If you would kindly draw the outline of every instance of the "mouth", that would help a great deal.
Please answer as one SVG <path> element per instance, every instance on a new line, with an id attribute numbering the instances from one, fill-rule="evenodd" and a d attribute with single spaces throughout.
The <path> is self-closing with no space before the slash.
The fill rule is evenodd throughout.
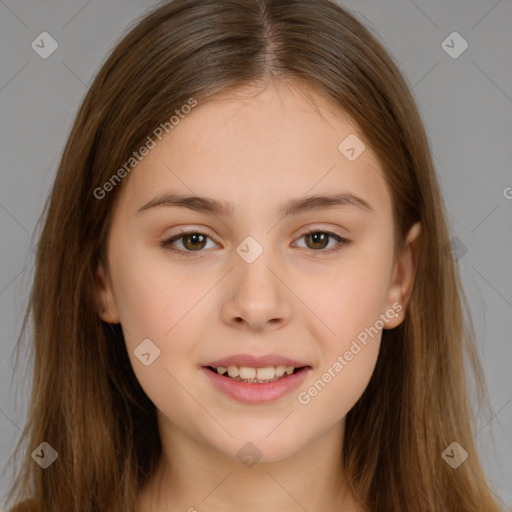
<path id="1" fill-rule="evenodd" d="M 213 366 L 209 365 L 201 367 L 202 372 L 206 375 L 209 383 L 213 385 L 213 388 L 234 401 L 245 404 L 262 404 L 275 401 L 290 394 L 296 388 L 303 384 L 308 374 L 313 370 L 311 366 L 287 366 L 283 365 L 254 367 L 230 365 L 226 366 Z"/>
<path id="2" fill-rule="evenodd" d="M 220 366 L 216 367 L 210 366 L 206 366 L 205 368 L 216 374 L 220 375 L 238 382 L 253 384 L 265 384 L 288 378 L 290 375 L 294 375 L 310 367 L 306 366 L 299 367 L 280 365 L 277 366 L 255 367 L 230 365 L 231 366 Z"/>

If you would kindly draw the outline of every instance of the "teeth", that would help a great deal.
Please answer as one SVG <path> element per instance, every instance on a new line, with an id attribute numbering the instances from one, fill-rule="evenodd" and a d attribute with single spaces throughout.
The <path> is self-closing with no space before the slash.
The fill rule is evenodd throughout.
<path id="1" fill-rule="evenodd" d="M 256 378 L 256 368 L 244 367 L 243 366 L 239 368 L 238 373 L 241 379 L 252 379 Z"/>
<path id="2" fill-rule="evenodd" d="M 284 375 L 286 368 L 284 365 L 280 365 L 275 368 L 275 372 L 276 376 L 280 377 Z"/>
<path id="3" fill-rule="evenodd" d="M 229 376 L 233 378 L 238 376 L 239 375 L 238 368 L 235 366 L 230 366 L 228 367 L 227 368 L 227 372 Z"/>
<path id="4" fill-rule="evenodd" d="M 291 366 L 287 367 L 284 365 L 264 367 L 262 368 L 255 368 L 243 366 L 240 367 L 234 365 L 226 367 L 220 367 L 216 368 L 217 373 L 221 375 L 227 374 L 230 377 L 239 381 L 245 380 L 254 382 L 263 381 L 269 381 L 276 380 L 286 374 L 291 375 L 295 368 Z"/>
<path id="5" fill-rule="evenodd" d="M 275 377 L 275 372 L 274 367 L 265 367 L 263 368 L 258 368 L 256 371 L 256 378 L 259 380 L 269 380 Z M 239 375 L 242 377 L 242 374 Z"/>

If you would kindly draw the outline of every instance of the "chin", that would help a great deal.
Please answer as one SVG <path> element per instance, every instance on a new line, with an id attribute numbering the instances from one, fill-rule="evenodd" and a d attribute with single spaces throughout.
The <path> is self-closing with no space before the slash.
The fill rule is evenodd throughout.
<path id="1" fill-rule="evenodd" d="M 269 435 L 270 430 L 263 432 L 259 431 L 255 432 L 249 430 L 234 436 L 234 439 L 230 439 L 229 443 L 221 446 L 217 446 L 216 449 L 223 452 L 229 457 L 250 467 L 257 463 L 270 463 L 282 461 L 290 457 L 299 451 L 304 444 L 304 439 L 293 439 L 284 428 L 280 436 L 276 431 Z"/>

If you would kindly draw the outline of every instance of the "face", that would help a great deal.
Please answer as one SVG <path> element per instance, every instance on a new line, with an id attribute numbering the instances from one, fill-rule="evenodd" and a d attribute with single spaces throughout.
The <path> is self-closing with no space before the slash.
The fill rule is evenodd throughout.
<path id="1" fill-rule="evenodd" d="M 394 328 L 401 322 L 412 286 L 414 245 L 420 226 L 411 229 L 404 252 L 394 264 L 392 201 L 380 165 L 368 146 L 361 152 L 361 136 L 347 117 L 299 87 L 268 85 L 264 90 L 247 88 L 196 107 L 126 177 L 115 210 L 108 241 L 108 275 L 101 263 L 98 268 L 98 296 L 105 309 L 100 316 L 106 321 L 121 323 L 132 367 L 143 389 L 158 409 L 159 426 L 181 433 L 202 446 L 232 458 L 250 441 L 266 461 L 282 460 L 336 429 L 365 390 L 377 360 L 383 328 Z M 328 196 L 332 199 L 304 202 L 309 196 Z M 265 382 L 237 382 L 254 377 Z M 210 198 L 216 202 L 198 201 L 197 196 Z M 227 211 L 212 209 L 225 203 Z"/>

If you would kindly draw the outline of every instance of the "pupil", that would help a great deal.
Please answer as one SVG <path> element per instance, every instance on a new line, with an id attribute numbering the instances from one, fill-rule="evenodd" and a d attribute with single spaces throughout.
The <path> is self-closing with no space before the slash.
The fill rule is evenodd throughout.
<path id="1" fill-rule="evenodd" d="M 322 247 L 326 244 L 322 243 L 325 242 L 325 234 L 323 233 L 317 232 L 319 233 L 314 233 L 309 235 L 313 240 L 313 244 L 320 244 L 320 247 Z"/>
<path id="2" fill-rule="evenodd" d="M 201 239 L 205 238 L 200 234 L 190 234 L 185 237 L 185 239 L 187 242 L 191 240 L 192 240 L 192 249 L 196 248 L 199 246 L 195 245 L 198 241 L 198 237 L 199 238 L 199 242 L 205 242 Z"/>

